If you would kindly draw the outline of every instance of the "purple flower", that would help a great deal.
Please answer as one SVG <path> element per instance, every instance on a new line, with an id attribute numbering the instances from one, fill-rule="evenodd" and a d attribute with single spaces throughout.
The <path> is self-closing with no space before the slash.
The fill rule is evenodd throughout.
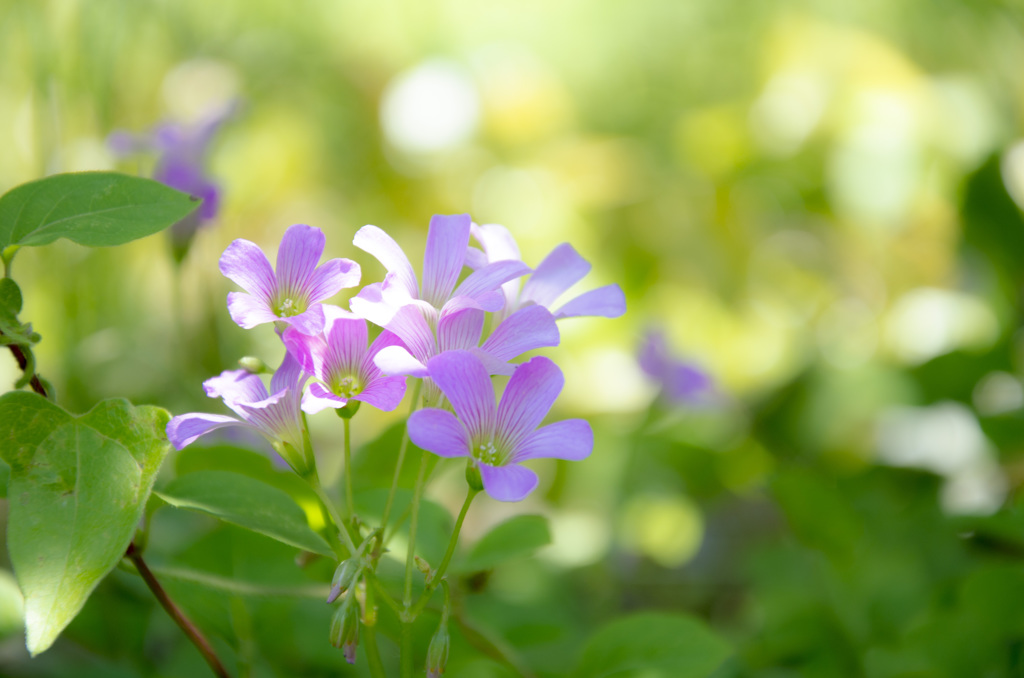
<path id="1" fill-rule="evenodd" d="M 695 404 L 700 402 L 713 392 L 713 381 L 708 374 L 694 365 L 676 359 L 670 355 L 668 345 L 663 331 L 651 328 L 647 333 L 638 355 L 638 361 L 642 369 L 647 375 L 660 384 L 664 395 L 669 401 L 679 404 Z"/>
<path id="2" fill-rule="evenodd" d="M 451 351 L 432 358 L 429 363 L 430 375 L 451 402 L 456 414 L 440 409 L 423 409 L 412 414 L 408 423 L 409 438 L 418 446 L 443 457 L 470 457 L 478 466 L 485 490 L 499 501 L 520 501 L 536 487 L 538 480 L 534 472 L 520 465 L 524 461 L 537 458 L 584 459 L 592 452 L 593 435 L 590 425 L 582 419 L 565 420 L 537 428 L 561 391 L 564 382 L 561 372 L 553 362 L 543 357 L 536 357 L 515 370 L 497 406 L 491 381 L 483 364 L 471 352 Z"/>
<path id="3" fill-rule="evenodd" d="M 404 397 L 406 386 L 404 377 L 384 376 L 372 360 L 384 347 L 401 347 L 401 339 L 386 330 L 367 348 L 368 334 L 366 321 L 335 306 L 324 306 L 326 321 L 323 333 L 315 336 L 304 335 L 295 328 L 287 328 L 282 338 L 289 352 L 307 373 L 314 375 L 320 381 L 312 383 L 303 397 L 302 409 L 311 415 L 327 408 L 342 408 L 350 400 L 366 402 L 383 411 L 392 411 Z"/>
<path id="4" fill-rule="evenodd" d="M 355 313 L 382 327 L 386 327 L 397 310 L 410 304 L 419 308 L 431 325 L 436 325 L 440 317 L 469 307 L 496 312 L 504 303 L 499 287 L 504 283 L 527 273 L 531 270 L 520 261 L 504 261 L 482 266 L 460 284 L 456 284 L 463 268 L 470 237 L 471 220 L 468 214 L 455 215 L 436 215 L 431 219 L 424 258 L 422 287 L 419 283 L 408 258 L 397 243 L 381 229 L 371 225 L 365 226 L 356 233 L 353 244 L 376 258 L 388 270 L 384 282 L 367 285 L 349 304 Z"/>
<path id="5" fill-rule="evenodd" d="M 342 289 L 355 286 L 360 280 L 359 264 L 347 259 L 333 259 L 317 266 L 325 246 L 325 236 L 319 229 L 301 224 L 290 227 L 284 235 L 278 252 L 276 274 L 260 247 L 247 240 L 239 239 L 230 244 L 220 258 L 220 270 L 227 277 L 245 289 L 248 293 L 232 292 L 228 294 L 228 309 L 232 318 L 239 326 L 248 329 L 267 322 L 280 322 L 294 327 L 303 334 L 316 335 L 324 331 L 325 317 L 321 301 L 334 295 Z"/>
<path id="6" fill-rule="evenodd" d="M 294 357 L 287 355 L 271 380 L 270 394 L 259 377 L 244 370 L 226 371 L 204 382 L 203 387 L 210 398 L 220 397 L 239 417 L 201 413 L 189 413 L 172 418 L 166 428 L 168 439 L 179 451 L 210 431 L 230 426 L 241 426 L 257 432 L 266 438 L 289 464 L 301 475 L 312 469 L 312 457 L 306 438 L 300 412 L 300 399 L 307 377 Z"/>
<path id="7" fill-rule="evenodd" d="M 611 284 L 583 293 L 553 310 L 555 301 L 590 271 L 591 267 L 567 242 L 555 248 L 535 269 L 521 289 L 518 279 L 507 281 L 502 286 L 505 303 L 499 317 L 510 314 L 527 305 L 534 304 L 551 309 L 556 319 L 581 316 L 619 317 L 625 313 L 626 308 L 624 292 L 617 284 Z M 473 269 L 505 261 L 519 261 L 521 257 L 517 243 L 505 227 L 496 224 L 474 225 L 472 229 L 473 237 L 483 246 L 483 251 L 470 248 L 467 254 L 467 264 Z"/>

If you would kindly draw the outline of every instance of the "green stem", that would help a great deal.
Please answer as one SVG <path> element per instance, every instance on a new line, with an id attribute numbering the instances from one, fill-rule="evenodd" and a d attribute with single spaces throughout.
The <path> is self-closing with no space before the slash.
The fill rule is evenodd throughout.
<path id="1" fill-rule="evenodd" d="M 21 247 L 18 245 L 10 245 L 2 250 L 0 253 L 0 259 L 2 259 L 4 268 L 4 277 L 9 278 L 11 277 L 11 269 L 14 256 Z"/>
<path id="2" fill-rule="evenodd" d="M 397 489 L 401 471 L 409 441 L 408 428 L 408 416 L 402 440 L 400 444 L 398 457 L 392 482 L 386 502 L 381 521 L 382 535 L 387 526 L 388 521 Z M 413 389 L 412 399 L 410 404 L 409 417 L 417 408 L 419 403 L 422 384 L 422 379 L 418 379 Z"/>
<path id="3" fill-rule="evenodd" d="M 439 583 L 447 589 L 447 583 L 443 578 L 453 555 L 460 536 L 461 529 L 471 503 L 480 491 L 470 488 L 454 527 L 447 549 L 439 566 L 427 581 L 425 589 L 419 600 L 407 613 L 408 618 L 414 619 L 426 605 Z"/>
<path id="4" fill-rule="evenodd" d="M 25 349 L 29 352 L 24 351 L 20 345 L 11 343 L 8 347 L 13 355 L 20 369 L 25 373 L 29 368 L 32 372 L 28 382 L 34 391 L 45 398 L 51 398 L 40 378 L 35 372 L 34 360 L 29 360 L 32 356 L 31 349 Z M 2 331 L 0 336 L 4 336 Z"/>
<path id="5" fill-rule="evenodd" d="M 382 664 L 379 649 L 377 644 L 375 624 L 364 624 L 364 636 L 368 662 L 373 678 L 386 678 L 386 673 Z M 373 610 L 374 602 L 374 587 L 370 586 L 366 588 L 366 610 Z"/>
<path id="6" fill-rule="evenodd" d="M 377 594 L 394 612 L 401 620 L 403 612 L 399 604 L 394 598 L 389 595 L 372 570 L 366 569 L 364 572 L 364 577 Z"/>
<path id="7" fill-rule="evenodd" d="M 350 555 L 354 555 L 357 549 L 352 540 L 345 525 L 330 499 L 321 485 L 318 478 L 314 477 L 307 477 L 307 482 L 317 495 L 321 505 L 327 512 L 330 519 L 334 525 L 335 531 L 340 535 L 342 544 L 348 551 Z"/>
<path id="8" fill-rule="evenodd" d="M 352 483 L 351 452 L 350 423 L 350 418 L 343 419 L 344 427 L 344 465 L 346 500 L 347 508 L 350 519 L 354 517 L 355 513 Z"/>
<path id="9" fill-rule="evenodd" d="M 317 599 L 321 600 L 326 598 L 330 589 L 327 585 L 289 586 L 276 587 L 244 582 L 214 574 L 182 568 L 170 567 L 153 567 L 151 571 L 163 578 L 189 582 L 208 588 L 242 596 L 257 597 Z"/>
<path id="10" fill-rule="evenodd" d="M 400 674 L 402 678 L 412 678 L 413 674 L 413 647 L 412 624 L 403 622 L 401 630 Z"/>
<path id="11" fill-rule="evenodd" d="M 403 608 L 408 613 L 412 600 L 412 574 L 414 567 L 416 536 L 418 521 L 419 506 L 422 495 L 428 462 L 427 452 L 423 452 L 412 499 L 412 507 L 405 573 L 403 601 Z M 401 673 L 402 678 L 411 678 L 413 673 L 413 647 L 412 626 L 413 620 L 406 614 L 402 620 Z"/>

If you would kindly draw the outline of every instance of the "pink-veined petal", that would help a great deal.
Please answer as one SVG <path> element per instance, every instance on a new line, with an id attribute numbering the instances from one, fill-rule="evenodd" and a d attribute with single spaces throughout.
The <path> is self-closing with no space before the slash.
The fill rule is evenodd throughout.
<path id="1" fill-rule="evenodd" d="M 423 270 L 423 283 L 420 298 L 440 308 L 451 295 L 463 266 L 470 235 L 471 218 L 467 213 L 457 215 L 436 215 L 432 217 L 428 231 Z"/>
<path id="2" fill-rule="evenodd" d="M 381 373 L 374 361 L 375 355 L 387 347 L 394 346 L 405 348 L 404 344 L 398 336 L 387 330 L 383 330 L 371 344 L 364 355 L 360 370 L 361 375 L 368 380 L 373 380 Z"/>
<path id="3" fill-rule="evenodd" d="M 279 293 L 287 297 L 308 299 L 309 282 L 312 278 L 324 249 L 326 237 L 320 229 L 302 224 L 296 224 L 287 229 L 282 239 L 277 255 L 276 272 Z"/>
<path id="4" fill-rule="evenodd" d="M 294 357 L 305 372 L 320 379 L 326 380 L 325 356 L 328 351 L 327 345 L 322 334 L 312 336 L 303 334 L 293 327 L 289 327 L 282 336 L 282 340 L 289 354 Z"/>
<path id="5" fill-rule="evenodd" d="M 200 437 L 213 430 L 229 426 L 246 426 L 245 422 L 230 416 L 198 413 L 190 413 L 172 418 L 166 428 L 167 437 L 176 449 L 180 450 L 193 442 Z"/>
<path id="6" fill-rule="evenodd" d="M 312 383 L 302 396 L 301 409 L 308 414 L 315 414 L 325 409 L 332 408 L 337 409 L 346 405 L 347 399 L 340 397 L 329 391 L 321 383 Z"/>
<path id="7" fill-rule="evenodd" d="M 267 302 L 253 295 L 241 292 L 229 292 L 227 296 L 227 306 L 230 316 L 234 322 L 244 329 L 250 329 L 264 323 L 273 322 L 279 319 L 271 310 Z"/>
<path id="8" fill-rule="evenodd" d="M 397 310 L 388 324 L 387 329 L 399 337 L 412 355 L 423 363 L 436 353 L 436 346 L 433 332 L 417 306 L 409 305 Z"/>
<path id="9" fill-rule="evenodd" d="M 479 468 L 484 487 L 488 494 L 494 499 L 505 502 L 514 502 L 522 500 L 538 486 L 538 476 L 531 470 L 515 464 L 494 467 L 479 463 Z"/>
<path id="10" fill-rule="evenodd" d="M 286 323 L 300 332 L 309 335 L 315 335 L 319 334 L 323 331 L 325 323 L 325 317 L 322 304 L 314 303 L 307 308 L 303 313 L 293 316 L 276 318 L 279 320 Z"/>
<path id="11" fill-rule="evenodd" d="M 254 242 L 238 238 L 226 248 L 219 260 L 219 267 L 222 274 L 262 301 L 268 306 L 277 292 L 277 284 L 275 274 L 265 254 Z"/>
<path id="12" fill-rule="evenodd" d="M 374 356 L 374 365 L 384 374 L 390 376 L 411 376 L 424 379 L 430 375 L 426 365 L 418 360 L 403 346 L 396 345 L 385 347 Z"/>
<path id="13" fill-rule="evenodd" d="M 490 354 L 478 347 L 468 349 L 482 362 L 489 375 L 498 375 L 511 376 L 517 367 L 517 365 L 506 361 L 503 361 Z"/>
<path id="14" fill-rule="evenodd" d="M 468 246 L 466 253 L 464 263 L 465 266 L 475 271 L 476 270 L 482 268 L 488 264 L 487 255 L 481 250 L 472 246 Z"/>
<path id="15" fill-rule="evenodd" d="M 354 287 L 360 282 L 361 270 L 357 263 L 348 259 L 337 258 L 329 260 L 315 270 L 308 281 L 306 289 L 308 301 L 312 303 L 322 301 L 334 296 L 342 289 Z"/>
<path id="16" fill-rule="evenodd" d="M 586 275 L 591 268 L 589 263 L 579 255 L 573 247 L 566 242 L 557 247 L 538 265 L 529 279 L 524 285 L 521 297 L 522 301 L 532 301 L 542 306 L 549 307 L 558 297 Z"/>
<path id="17" fill-rule="evenodd" d="M 485 435 L 489 437 L 495 429 L 496 411 L 493 387 L 486 369 L 479 359 L 468 351 L 450 351 L 434 357 L 427 364 L 430 376 L 452 404 L 455 411 L 472 437 Z"/>
<path id="18" fill-rule="evenodd" d="M 481 335 L 485 319 L 484 311 L 474 308 L 465 308 L 459 311 L 451 313 L 442 313 L 438 323 L 437 342 L 439 352 L 473 348 L 479 345 Z"/>
<path id="19" fill-rule="evenodd" d="M 222 373 L 203 382 L 203 389 L 207 396 L 213 398 L 222 398 L 226 403 L 233 402 L 257 402 L 268 398 L 268 392 L 260 377 L 244 370 L 229 370 Z"/>
<path id="20" fill-rule="evenodd" d="M 498 433 L 507 449 L 516 449 L 520 442 L 537 428 L 552 406 L 564 385 L 564 379 L 560 370 L 550 359 L 543 357 L 536 357 L 517 367 L 508 383 L 498 406 Z"/>
<path id="21" fill-rule="evenodd" d="M 406 381 L 404 377 L 397 376 L 393 377 L 381 376 L 370 382 L 368 386 L 353 399 L 367 403 L 382 411 L 392 411 L 401 403 L 406 391 Z"/>
<path id="22" fill-rule="evenodd" d="M 416 276 L 407 256 L 395 240 L 377 226 L 367 225 L 358 230 L 353 239 L 353 245 L 374 256 L 384 267 L 389 274 L 393 274 L 409 295 L 415 299 L 418 295 L 418 285 Z"/>
<path id="23" fill-rule="evenodd" d="M 559 332 L 554 317 L 544 306 L 532 305 L 519 310 L 504 320 L 484 343 L 482 347 L 485 351 L 504 361 L 510 360 L 528 351 L 543 347 L 557 346 L 560 340 Z"/>
<path id="24" fill-rule="evenodd" d="M 304 371 L 301 365 L 290 353 L 286 353 L 282 362 L 271 378 L 270 392 L 273 394 L 278 393 L 285 389 L 300 390 L 307 380 L 308 376 Z"/>
<path id="25" fill-rule="evenodd" d="M 488 262 L 494 262 L 506 260 L 518 260 L 522 259 L 517 243 L 509 230 L 500 224 L 484 224 L 479 226 L 474 224 L 471 230 L 473 236 L 482 246 Z"/>
<path id="26" fill-rule="evenodd" d="M 454 292 L 454 296 L 463 296 L 476 297 L 499 289 L 502 284 L 520 277 L 529 273 L 531 269 L 522 262 L 508 260 L 493 263 L 469 275 L 458 287 Z"/>
<path id="27" fill-rule="evenodd" d="M 368 332 L 366 321 L 361 318 L 344 315 L 331 311 L 325 326 L 324 334 L 327 342 L 327 351 L 325 357 L 325 373 L 330 374 L 340 373 L 349 374 L 356 372 L 360 366 L 367 348 Z M 316 375 L 322 379 L 327 380 L 324 376 Z"/>
<path id="28" fill-rule="evenodd" d="M 554 458 L 575 461 L 583 460 L 591 454 L 594 441 L 592 428 L 588 422 L 582 419 L 570 419 L 553 423 L 535 430 L 524 438 L 513 453 L 513 463 L 536 458 Z"/>
<path id="29" fill-rule="evenodd" d="M 611 284 L 581 294 L 560 307 L 555 313 L 556 319 L 583 316 L 595 316 L 611 318 L 622 316 L 626 310 L 626 302 L 624 293 L 618 284 Z"/>
<path id="30" fill-rule="evenodd" d="M 386 326 L 393 316 L 396 309 L 382 299 L 382 283 L 373 283 L 362 288 L 356 296 L 350 299 L 349 305 L 353 313 L 381 327 Z"/>
<path id="31" fill-rule="evenodd" d="M 431 408 L 415 411 L 409 418 L 407 426 L 410 440 L 419 447 L 443 457 L 464 457 L 470 455 L 469 447 L 470 443 L 466 430 L 460 422 L 449 411 Z"/>

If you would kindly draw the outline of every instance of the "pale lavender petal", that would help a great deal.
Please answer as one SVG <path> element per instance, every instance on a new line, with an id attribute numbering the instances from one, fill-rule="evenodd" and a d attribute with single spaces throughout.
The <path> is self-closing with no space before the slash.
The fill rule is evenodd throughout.
<path id="1" fill-rule="evenodd" d="M 327 261 L 314 271 L 307 285 L 307 293 L 309 302 L 318 302 L 332 297 L 342 289 L 354 287 L 360 282 L 361 270 L 357 263 L 348 259 L 337 258 Z"/>
<path id="2" fill-rule="evenodd" d="M 382 299 L 382 283 L 373 283 L 362 288 L 358 294 L 349 300 L 349 305 L 353 313 L 381 327 L 385 326 L 394 315 L 395 309 Z"/>
<path id="3" fill-rule="evenodd" d="M 445 410 L 426 408 L 414 412 L 409 418 L 407 426 L 410 439 L 418 447 L 443 457 L 461 457 L 470 456 L 470 440 L 466 430 L 454 415 Z"/>
<path id="4" fill-rule="evenodd" d="M 467 349 L 476 356 L 482 363 L 490 375 L 498 375 L 511 376 L 517 367 L 517 365 L 497 358 L 478 347 Z"/>
<path id="5" fill-rule="evenodd" d="M 668 358 L 668 347 L 664 332 L 659 329 L 648 329 L 638 356 L 638 361 L 643 371 L 649 376 L 655 379 L 661 379 L 669 363 Z"/>
<path id="6" fill-rule="evenodd" d="M 486 254 L 488 263 L 506 260 L 518 260 L 522 259 L 517 243 L 508 229 L 498 224 L 484 224 L 478 226 L 474 224 L 471 230 L 473 235 L 482 246 Z"/>
<path id="7" fill-rule="evenodd" d="M 436 215 L 432 217 L 428 232 L 423 271 L 423 286 L 419 297 L 440 308 L 450 296 L 462 269 L 470 235 L 471 218 L 467 213 L 458 215 Z"/>
<path id="8" fill-rule="evenodd" d="M 538 486 L 538 476 L 531 470 L 515 464 L 494 467 L 479 463 L 479 468 L 484 487 L 488 494 L 494 499 L 505 502 L 513 502 L 522 500 Z"/>
<path id="9" fill-rule="evenodd" d="M 241 421 L 231 416 L 197 413 L 190 413 L 172 418 L 166 428 L 167 437 L 176 449 L 180 450 L 193 442 L 198 438 L 213 430 L 229 426 L 246 425 Z"/>
<path id="10" fill-rule="evenodd" d="M 454 409 L 472 437 L 489 436 L 495 431 L 496 411 L 493 386 L 486 369 L 479 359 L 468 351 L 449 351 L 432 358 L 427 364 L 430 376 L 452 404 Z"/>
<path id="11" fill-rule="evenodd" d="M 515 450 L 512 462 L 516 462 L 538 458 L 554 458 L 575 461 L 585 459 L 592 452 L 594 440 L 592 428 L 588 422 L 582 419 L 572 419 L 556 422 L 538 429 L 527 436 Z"/>
<path id="12" fill-rule="evenodd" d="M 375 356 L 384 349 L 393 346 L 406 347 L 398 336 L 387 330 L 383 330 L 371 344 L 364 354 L 360 369 L 361 374 L 368 380 L 373 380 L 381 373 L 374 361 Z"/>
<path id="13" fill-rule="evenodd" d="M 327 347 L 325 373 L 330 374 L 341 373 L 350 374 L 356 371 L 360 366 L 367 348 L 368 334 L 366 322 L 363 318 L 342 317 L 336 315 L 326 323 L 324 334 L 327 340 Z M 321 379 L 327 380 L 325 376 L 317 375 Z"/>
<path id="14" fill-rule="evenodd" d="M 375 257 L 384 267 L 388 273 L 392 273 L 412 298 L 418 297 L 418 285 L 416 276 L 408 259 L 401 247 L 392 238 L 379 228 L 370 224 L 360 229 L 355 235 L 352 244 Z"/>
<path id="15" fill-rule="evenodd" d="M 282 439 L 295 444 L 300 439 L 299 416 L 298 407 L 289 407 L 288 400 L 292 397 L 292 393 L 286 389 L 273 394 L 266 399 L 255 403 L 236 403 L 235 406 L 243 418 L 271 440 Z"/>
<path id="16" fill-rule="evenodd" d="M 222 373 L 203 382 L 203 389 L 207 396 L 213 398 L 222 398 L 226 403 L 235 402 L 256 402 L 268 398 L 268 393 L 260 377 L 245 370 L 230 370 Z"/>
<path id="17" fill-rule="evenodd" d="M 286 353 L 282 362 L 271 378 L 271 382 L 270 393 L 277 393 L 285 389 L 301 389 L 308 378 L 307 374 L 303 370 L 300 364 L 290 353 Z"/>
<path id="18" fill-rule="evenodd" d="M 554 314 L 557 319 L 582 316 L 595 316 L 611 318 L 622 316 L 626 310 L 626 302 L 624 293 L 618 284 L 611 284 L 583 293 L 560 307 Z"/>
<path id="19" fill-rule="evenodd" d="M 466 296 L 475 297 L 484 293 L 497 290 L 502 284 L 530 273 L 531 269 L 522 262 L 509 260 L 493 263 L 469 275 L 456 289 L 453 296 Z"/>
<path id="20" fill-rule="evenodd" d="M 326 379 L 325 356 L 328 351 L 327 345 L 322 335 L 311 336 L 303 334 L 293 327 L 289 327 L 282 336 L 282 340 L 289 354 L 295 358 L 305 372 L 320 379 Z"/>
<path id="21" fill-rule="evenodd" d="M 302 224 L 297 224 L 288 228 L 283 237 L 277 254 L 276 274 L 280 293 L 286 297 L 306 299 L 307 302 L 317 301 L 307 297 L 309 285 L 325 246 L 326 237 L 320 229 Z"/>
<path id="22" fill-rule="evenodd" d="M 521 441 L 536 429 L 547 414 L 564 386 L 564 379 L 560 370 L 550 359 L 543 357 L 536 357 L 517 367 L 508 383 L 498 406 L 498 433 L 507 449 L 516 449 Z"/>
<path id="23" fill-rule="evenodd" d="M 417 306 L 409 305 L 397 310 L 388 324 L 387 329 L 399 337 L 412 355 L 422 362 L 424 362 L 437 352 L 433 332 Z"/>
<path id="24" fill-rule="evenodd" d="M 219 259 L 219 267 L 222 274 L 264 302 L 268 307 L 277 291 L 277 284 L 274 272 L 264 253 L 256 244 L 244 239 L 237 239 L 228 246 Z"/>
<path id="25" fill-rule="evenodd" d="M 244 329 L 250 329 L 264 323 L 273 322 L 280 319 L 271 310 L 267 302 L 253 295 L 240 292 L 229 292 L 227 298 L 227 306 L 230 316 L 234 322 Z"/>
<path id="26" fill-rule="evenodd" d="M 424 379 L 430 375 L 426 365 L 419 361 L 402 346 L 389 346 L 378 352 L 374 357 L 374 365 L 387 376 L 411 376 Z"/>
<path id="27" fill-rule="evenodd" d="M 508 361 L 528 351 L 543 347 L 557 346 L 560 338 L 555 319 L 544 306 L 532 305 L 515 312 L 500 324 L 482 346 L 484 350 L 501 360 Z"/>
<path id="28" fill-rule="evenodd" d="M 346 405 L 347 399 L 338 396 L 324 388 L 320 383 L 314 382 L 305 392 L 302 398 L 301 405 L 301 409 L 308 414 L 315 414 L 325 409 L 332 408 L 337 409 Z"/>
<path id="29" fill-rule="evenodd" d="M 379 377 L 370 382 L 368 386 L 353 399 L 367 403 L 382 411 L 392 411 L 401 403 L 406 391 L 406 381 L 404 377 L 398 376 L 394 377 Z"/>
<path id="30" fill-rule="evenodd" d="M 523 287 L 522 297 L 523 301 L 532 301 L 542 306 L 549 307 L 558 297 L 586 275 L 590 269 L 590 264 L 580 256 L 572 246 L 566 242 L 557 247 L 539 264 Z"/>
<path id="31" fill-rule="evenodd" d="M 298 315 L 287 317 L 278 317 L 275 319 L 288 324 L 303 334 L 314 335 L 321 333 L 324 329 L 325 321 L 323 306 L 317 302 L 308 307 L 306 311 Z"/>
<path id="32" fill-rule="evenodd" d="M 437 343 L 439 352 L 473 348 L 479 345 L 482 331 L 485 320 L 485 312 L 474 308 L 466 308 L 460 311 L 452 313 L 442 313 L 438 323 Z"/>
<path id="33" fill-rule="evenodd" d="M 470 245 L 467 249 L 464 262 L 464 265 L 474 271 L 485 266 L 489 263 L 487 259 L 487 255 L 481 250 Z"/>

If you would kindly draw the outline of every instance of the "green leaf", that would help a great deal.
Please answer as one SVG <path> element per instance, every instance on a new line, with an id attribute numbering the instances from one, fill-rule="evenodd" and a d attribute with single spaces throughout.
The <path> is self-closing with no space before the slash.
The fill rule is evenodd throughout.
<path id="1" fill-rule="evenodd" d="M 490 569 L 508 560 L 528 556 L 537 549 L 549 544 L 551 539 L 547 521 L 544 517 L 536 515 L 519 515 L 499 524 L 477 542 L 465 560 L 460 563 L 457 569 L 461 572 L 473 572 Z"/>
<path id="2" fill-rule="evenodd" d="M 44 245 L 63 237 L 80 244 L 94 247 L 119 245 L 160 231 L 179 221 L 199 206 L 199 200 L 152 180 L 111 172 L 80 172 L 55 175 L 15 187 L 0 198 L 0 251 L 12 245 Z"/>
<path id="3" fill-rule="evenodd" d="M 618 619 L 605 626 L 592 636 L 586 644 L 580 663 L 574 675 L 578 678 L 634 677 L 655 678 L 703 678 L 712 674 L 731 653 L 729 645 L 697 620 L 681 615 L 651 612 Z"/>
<path id="4" fill-rule="evenodd" d="M 34 393 L 16 391 L 0 396 L 0 455 L 10 467 L 8 541 L 9 554 L 24 597 L 28 650 L 34 655 L 46 650 L 79 611 L 98 582 L 118 563 L 131 541 L 159 467 L 169 448 L 164 431 L 170 415 L 157 407 L 134 407 L 123 399 L 103 401 L 86 414 L 76 417 Z"/>
<path id="5" fill-rule="evenodd" d="M 330 557 L 334 555 L 328 544 L 309 527 L 305 513 L 287 493 L 246 476 L 225 471 L 200 471 L 177 478 L 161 491 L 154 493 L 172 506 L 207 513 L 221 520 L 267 536 L 295 547 Z"/>

